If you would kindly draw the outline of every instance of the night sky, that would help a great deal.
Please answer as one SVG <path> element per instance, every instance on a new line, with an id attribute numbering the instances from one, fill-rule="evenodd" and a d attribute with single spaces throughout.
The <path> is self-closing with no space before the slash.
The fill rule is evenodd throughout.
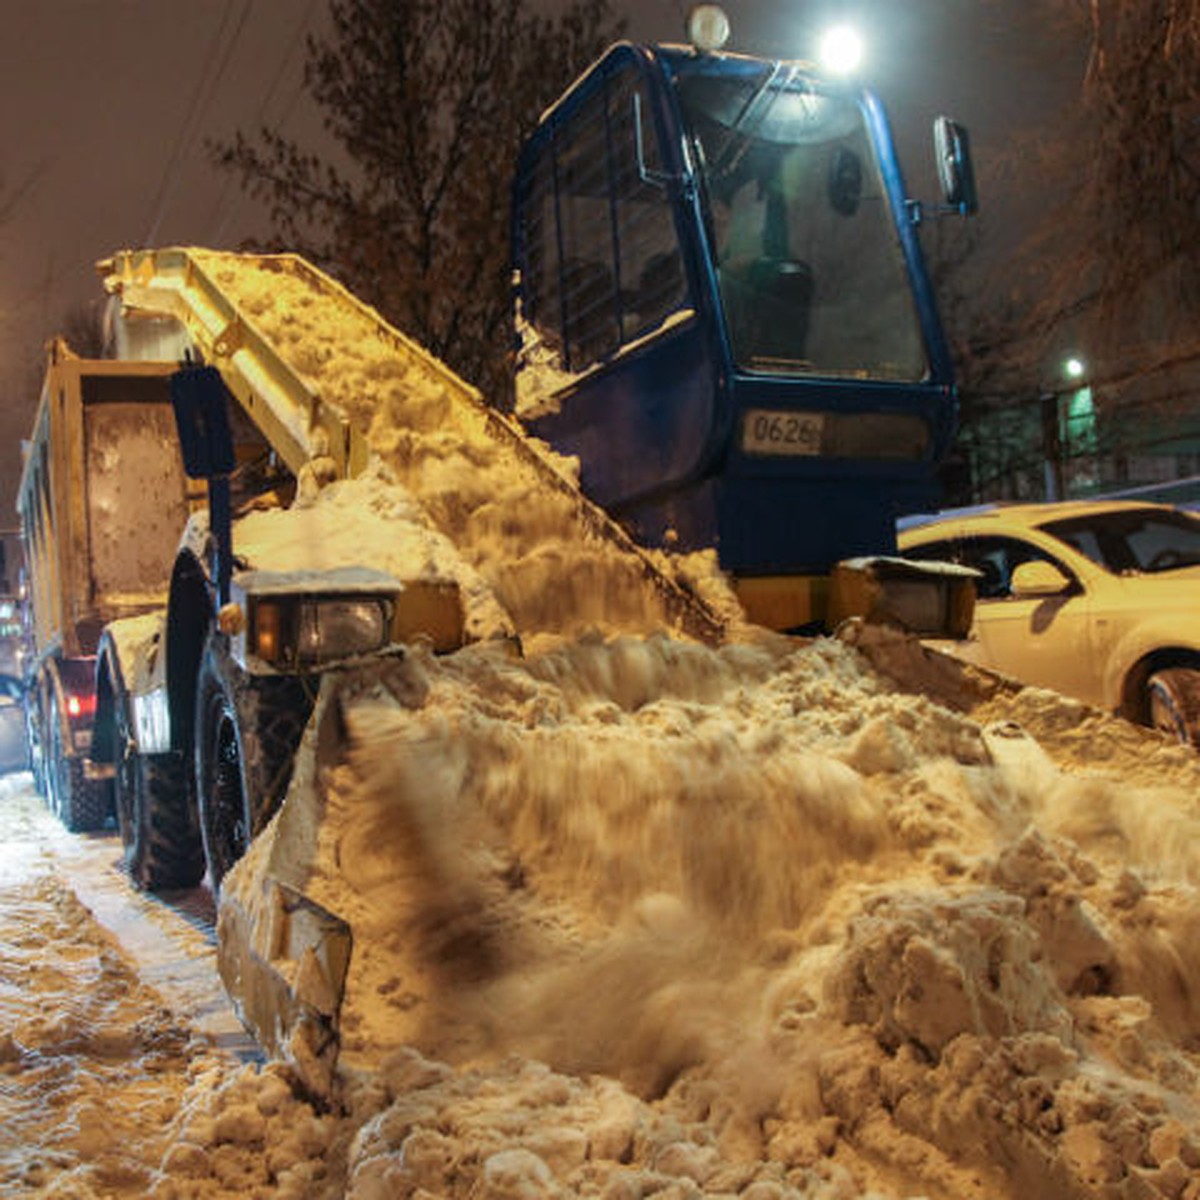
<path id="1" fill-rule="evenodd" d="M 300 87 L 305 33 L 321 28 L 326 0 L 0 0 L 4 32 L 0 44 L 0 195 L 5 200 L 0 235 L 0 529 L 15 526 L 14 498 L 20 469 L 19 444 L 31 425 L 41 375 L 40 346 L 62 328 L 67 312 L 102 298 L 93 263 L 118 248 L 183 244 L 229 247 L 262 227 L 261 213 L 234 182 L 208 164 L 203 139 L 271 126 L 308 144 L 320 144 L 320 117 Z M 988 160 L 1009 144 L 1013 131 L 1052 113 L 1075 93 L 1079 69 L 1043 27 L 1039 0 L 865 0 L 823 6 L 856 17 L 870 47 L 865 72 L 888 104 L 899 137 L 912 193 L 933 194 L 929 123 L 941 111 L 969 124 L 982 179 L 988 179 Z M 822 4 L 777 0 L 730 0 L 731 49 L 801 56 L 809 28 L 823 21 Z M 630 36 L 648 40 L 680 41 L 685 7 L 670 0 L 645 0 L 628 6 Z M 989 238 L 1002 240 L 1006 197 L 984 194 Z"/>

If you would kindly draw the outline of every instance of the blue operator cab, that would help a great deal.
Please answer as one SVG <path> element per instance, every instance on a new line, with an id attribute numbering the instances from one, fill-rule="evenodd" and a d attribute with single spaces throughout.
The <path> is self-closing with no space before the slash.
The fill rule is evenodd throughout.
<path id="1" fill-rule="evenodd" d="M 514 187 L 513 252 L 517 331 L 516 414 L 531 431 L 580 463 L 582 488 L 645 545 L 686 551 L 713 547 L 752 616 L 781 629 L 820 622 L 820 601 L 810 584 L 847 557 L 894 554 L 897 516 L 938 505 L 936 471 L 954 433 L 956 404 L 950 359 L 916 235 L 923 208 L 907 197 L 884 111 L 870 90 L 821 78 L 810 65 L 672 46 L 614 45 L 545 115 L 520 155 Z M 965 130 L 942 118 L 936 129 L 947 207 L 970 212 L 975 202 Z"/>

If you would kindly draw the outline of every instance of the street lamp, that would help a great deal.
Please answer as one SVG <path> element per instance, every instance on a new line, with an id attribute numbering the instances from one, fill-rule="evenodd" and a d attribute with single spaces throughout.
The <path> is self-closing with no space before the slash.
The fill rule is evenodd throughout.
<path id="1" fill-rule="evenodd" d="M 1094 425 L 1094 416 L 1091 411 L 1091 393 L 1084 383 L 1087 365 L 1078 355 L 1071 355 L 1062 361 L 1062 373 L 1068 385 L 1064 392 L 1068 398 L 1068 411 L 1064 414 L 1062 404 L 1064 389 L 1060 386 L 1042 395 L 1041 400 L 1045 496 L 1048 501 L 1056 501 L 1065 498 L 1065 482 L 1064 461 L 1076 440 L 1073 424 L 1086 420 Z"/>

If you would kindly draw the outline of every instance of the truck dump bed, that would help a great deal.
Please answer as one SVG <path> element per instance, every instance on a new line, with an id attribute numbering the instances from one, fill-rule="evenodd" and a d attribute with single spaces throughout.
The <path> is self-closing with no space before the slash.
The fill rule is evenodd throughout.
<path id="1" fill-rule="evenodd" d="M 187 483 L 177 447 L 167 381 L 173 365 L 78 358 L 60 341 L 53 344 L 38 414 L 24 468 L 19 504 L 25 535 L 34 653 L 40 656 L 59 646 L 67 655 L 93 654 L 100 630 L 107 621 L 157 605 L 165 595 L 176 542 L 188 515 Z"/>
<path id="2" fill-rule="evenodd" d="M 26 564 L 31 647 L 28 698 L 30 754 L 36 783 L 70 829 L 96 828 L 107 820 L 111 804 L 105 780 L 86 776 L 85 761 L 90 748 L 95 699 L 93 662 L 101 632 L 108 622 L 159 607 L 165 599 L 176 544 L 189 512 L 189 493 L 175 435 L 168 380 L 174 364 L 86 359 L 76 356 L 61 339 L 51 343 L 39 408 L 27 450 L 18 499 Z"/>

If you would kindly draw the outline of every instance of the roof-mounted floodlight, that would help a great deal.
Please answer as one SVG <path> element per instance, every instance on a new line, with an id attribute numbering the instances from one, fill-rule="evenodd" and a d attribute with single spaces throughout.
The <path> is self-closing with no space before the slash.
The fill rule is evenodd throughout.
<path id="1" fill-rule="evenodd" d="M 854 74 L 861 64 L 863 53 L 863 43 L 857 31 L 848 25 L 838 25 L 828 30 L 821 38 L 819 48 L 819 56 L 821 64 L 825 70 L 832 74 L 845 76 Z"/>
<path id="2" fill-rule="evenodd" d="M 729 38 L 730 26 L 726 13 L 716 4 L 700 4 L 694 6 L 689 12 L 687 20 L 687 34 L 690 44 L 700 53 L 709 53 L 721 49 Z"/>

